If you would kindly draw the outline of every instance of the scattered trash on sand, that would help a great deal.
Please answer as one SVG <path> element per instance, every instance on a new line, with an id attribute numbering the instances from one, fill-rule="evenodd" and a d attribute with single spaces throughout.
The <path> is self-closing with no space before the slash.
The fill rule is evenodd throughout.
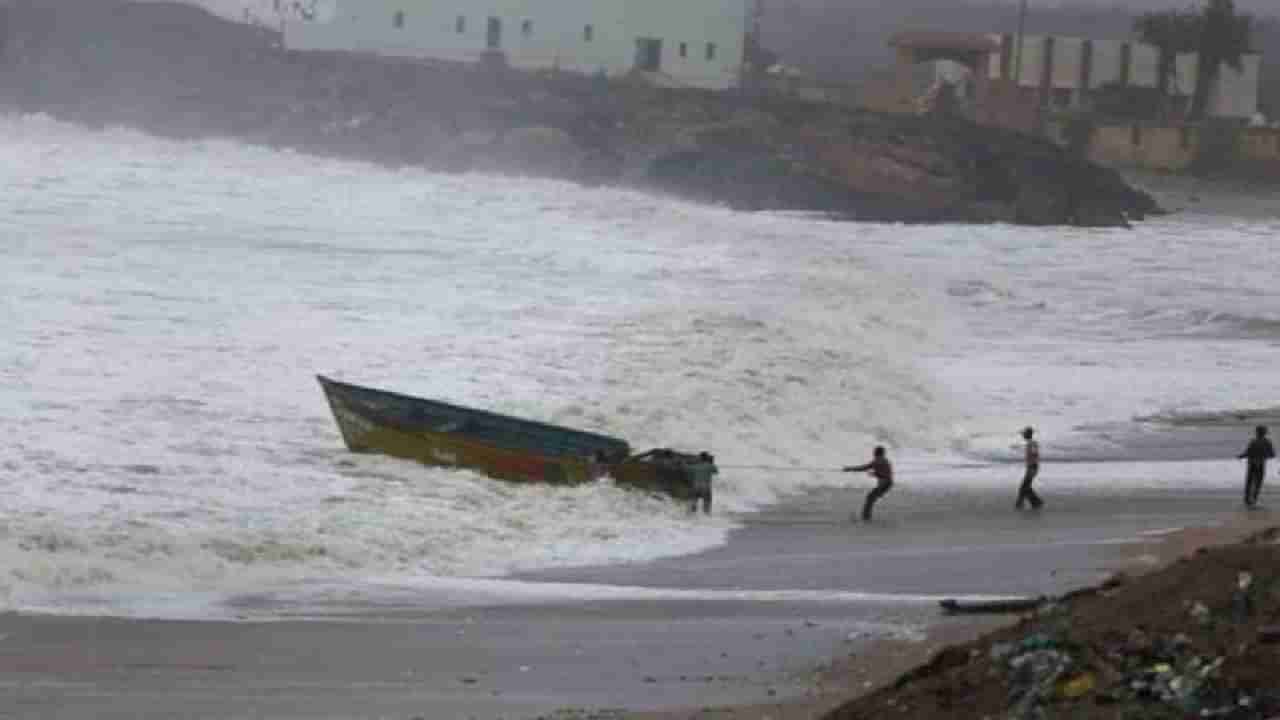
<path id="1" fill-rule="evenodd" d="M 828 713 L 826 720 L 871 720 L 875 718 L 967 718 L 997 720 L 1048 720 L 1074 718 L 1103 718 L 1121 720 L 1186 720 L 1204 718 L 1228 720 L 1271 720 L 1280 715 L 1280 551 L 1270 531 L 1240 544 L 1202 550 L 1167 567 L 1138 577 L 1116 576 L 1104 584 L 1031 605 L 1016 623 L 968 644 L 943 648 L 927 663 L 899 677 L 895 683 L 851 701 Z"/>

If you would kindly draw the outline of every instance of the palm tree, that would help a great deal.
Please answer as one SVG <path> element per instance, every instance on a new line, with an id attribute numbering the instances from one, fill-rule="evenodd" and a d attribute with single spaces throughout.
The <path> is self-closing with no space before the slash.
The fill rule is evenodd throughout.
<path id="1" fill-rule="evenodd" d="M 1196 50 L 1201 37 L 1202 15 L 1192 10 L 1170 10 L 1143 14 L 1135 20 L 1134 29 L 1141 41 L 1155 47 L 1158 52 L 1157 82 L 1161 105 L 1160 116 L 1167 116 L 1169 83 L 1176 70 L 1176 58 L 1179 53 L 1192 52 Z"/>
<path id="2" fill-rule="evenodd" d="M 1233 0 L 1208 0 L 1200 21 L 1200 35 L 1197 47 L 1199 54 L 1195 92 L 1193 96 L 1190 115 L 1194 119 L 1204 119 L 1208 108 L 1211 91 L 1217 82 L 1221 66 L 1225 64 L 1238 72 L 1242 69 L 1242 58 L 1249 50 L 1252 17 L 1247 14 L 1237 14 Z"/>

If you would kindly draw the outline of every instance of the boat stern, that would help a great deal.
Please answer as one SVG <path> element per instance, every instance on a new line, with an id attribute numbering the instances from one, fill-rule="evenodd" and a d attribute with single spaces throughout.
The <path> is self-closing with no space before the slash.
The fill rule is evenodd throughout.
<path id="1" fill-rule="evenodd" d="M 669 495 L 679 500 L 694 501 L 702 500 L 709 509 L 712 492 L 712 479 L 718 472 L 713 455 L 707 452 L 689 453 L 663 448 L 658 448 L 627 458 L 613 468 L 612 475 L 619 484 Z"/>

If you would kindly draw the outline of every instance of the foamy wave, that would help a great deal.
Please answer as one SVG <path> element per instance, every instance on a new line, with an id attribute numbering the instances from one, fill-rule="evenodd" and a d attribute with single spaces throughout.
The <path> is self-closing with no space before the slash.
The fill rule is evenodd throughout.
<path id="1" fill-rule="evenodd" d="M 105 587 L 208 591 L 327 577 L 493 575 L 524 569 L 635 561 L 696 551 L 724 541 L 733 516 L 806 486 L 840 481 L 831 475 L 733 470 L 730 465 L 836 467 L 861 458 L 875 441 L 901 446 L 936 444 L 947 401 L 914 360 L 939 346 L 943 326 L 933 295 L 869 261 L 850 245 L 848 224 L 781 216 L 746 215 L 627 192 L 498 177 L 440 175 L 313 158 L 221 141 L 190 143 L 155 140 L 127 130 L 85 131 L 41 117 L 0 117 L 8 161 L 0 171 L 0 208 L 29 242 L 0 244 L 13 320 L 0 330 L 1 430 L 12 441 L 0 451 L 0 488 L 7 494 L 7 534 L 0 536 L 0 582 L 13 603 L 47 592 L 79 593 Z M 347 456 L 313 373 L 332 372 L 352 381 L 622 436 L 640 450 L 659 445 L 714 452 L 726 467 L 718 481 L 716 517 L 692 517 L 676 503 L 604 485 L 575 488 L 520 487 L 390 459 Z"/>

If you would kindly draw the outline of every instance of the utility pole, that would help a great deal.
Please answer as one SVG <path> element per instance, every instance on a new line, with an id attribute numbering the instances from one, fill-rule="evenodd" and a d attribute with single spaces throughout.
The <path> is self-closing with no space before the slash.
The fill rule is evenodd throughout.
<path id="1" fill-rule="evenodd" d="M 752 90 L 757 90 L 760 79 L 763 75 L 764 68 L 758 67 L 761 47 L 761 27 L 765 9 L 765 0 L 743 0 L 746 20 L 745 35 L 745 43 L 741 84 L 745 87 L 750 85 Z"/>
<path id="2" fill-rule="evenodd" d="M 1028 0 L 1020 0 L 1020 4 L 1014 53 L 1014 64 L 1013 77 L 1015 89 L 1020 86 L 1023 48 L 1023 42 Z"/>

